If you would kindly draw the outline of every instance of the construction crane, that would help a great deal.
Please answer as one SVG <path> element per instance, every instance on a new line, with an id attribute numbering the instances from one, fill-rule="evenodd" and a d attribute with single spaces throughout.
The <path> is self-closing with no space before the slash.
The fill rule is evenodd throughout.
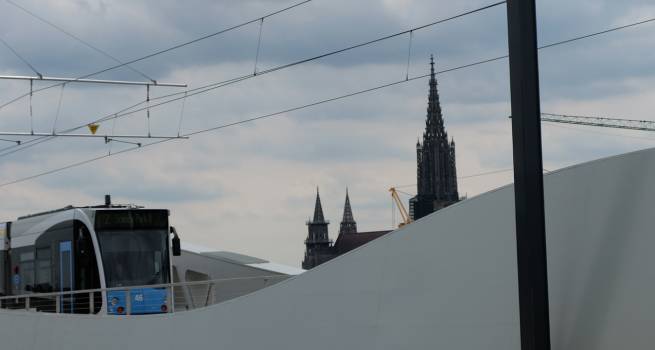
<path id="1" fill-rule="evenodd" d="M 391 187 L 388 192 L 391 192 L 392 199 L 393 201 L 396 205 L 399 210 L 401 217 L 402 221 L 398 226 L 399 228 L 412 222 L 412 220 L 410 216 L 404 206 L 401 199 L 400 198 L 395 187 Z"/>
<path id="2" fill-rule="evenodd" d="M 614 118 L 572 115 L 548 113 L 541 113 L 541 121 L 546 122 L 562 123 L 569 124 L 612 128 L 655 132 L 655 121 Z"/>

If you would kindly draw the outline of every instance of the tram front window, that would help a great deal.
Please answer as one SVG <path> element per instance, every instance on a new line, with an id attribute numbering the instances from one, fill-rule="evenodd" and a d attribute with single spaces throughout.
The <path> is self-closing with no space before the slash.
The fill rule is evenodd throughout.
<path id="1" fill-rule="evenodd" d="M 106 282 L 108 288 L 128 286 L 163 284 L 170 282 L 168 267 L 168 234 L 166 230 L 110 230 L 97 232 L 99 240 Z"/>

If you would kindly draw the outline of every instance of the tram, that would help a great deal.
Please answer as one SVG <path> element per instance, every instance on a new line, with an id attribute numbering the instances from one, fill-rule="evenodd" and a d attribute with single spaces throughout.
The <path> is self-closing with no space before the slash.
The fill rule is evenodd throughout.
<path id="1" fill-rule="evenodd" d="M 84 207 L 69 207 L 21 217 L 12 222 L 0 223 L 0 296 L 16 296 L 30 294 L 33 306 L 37 311 L 75 313 L 104 313 L 118 315 L 126 313 L 129 306 L 130 314 L 152 314 L 169 312 L 170 298 L 166 285 L 172 281 L 172 264 L 170 255 L 180 255 L 180 242 L 174 228 L 169 225 L 169 211 L 165 209 L 147 209 L 132 205 L 112 205 L 110 196 L 106 196 L 104 205 Z M 50 296 L 56 292 L 63 293 L 59 298 L 45 297 L 39 300 L 39 294 Z M 91 293 L 67 293 L 91 289 Z M 140 288 L 120 289 L 135 286 Z"/>

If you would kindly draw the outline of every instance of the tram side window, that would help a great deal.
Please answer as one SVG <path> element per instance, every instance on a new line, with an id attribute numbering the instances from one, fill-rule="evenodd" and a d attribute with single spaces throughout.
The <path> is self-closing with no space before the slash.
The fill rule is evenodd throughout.
<path id="1" fill-rule="evenodd" d="M 34 288 L 35 292 L 53 292 L 52 279 L 52 252 L 51 247 L 45 247 L 43 248 L 38 248 L 36 251 L 36 284 Z"/>
<path id="2" fill-rule="evenodd" d="M 19 255 L 20 268 L 22 279 L 22 283 L 23 289 L 29 291 L 32 289 L 34 281 L 34 252 L 24 252 Z"/>

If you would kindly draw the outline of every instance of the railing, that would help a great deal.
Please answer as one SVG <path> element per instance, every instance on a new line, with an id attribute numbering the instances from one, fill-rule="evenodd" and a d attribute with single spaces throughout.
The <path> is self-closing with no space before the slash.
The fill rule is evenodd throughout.
<path id="1" fill-rule="evenodd" d="M 0 310 L 21 310 L 35 312 L 86 314 L 135 315 L 170 313 L 187 311 L 212 305 L 241 296 L 272 285 L 290 277 L 286 275 L 273 275 L 270 276 L 245 277 L 151 285 L 134 286 L 46 293 L 34 293 L 0 297 Z"/>

